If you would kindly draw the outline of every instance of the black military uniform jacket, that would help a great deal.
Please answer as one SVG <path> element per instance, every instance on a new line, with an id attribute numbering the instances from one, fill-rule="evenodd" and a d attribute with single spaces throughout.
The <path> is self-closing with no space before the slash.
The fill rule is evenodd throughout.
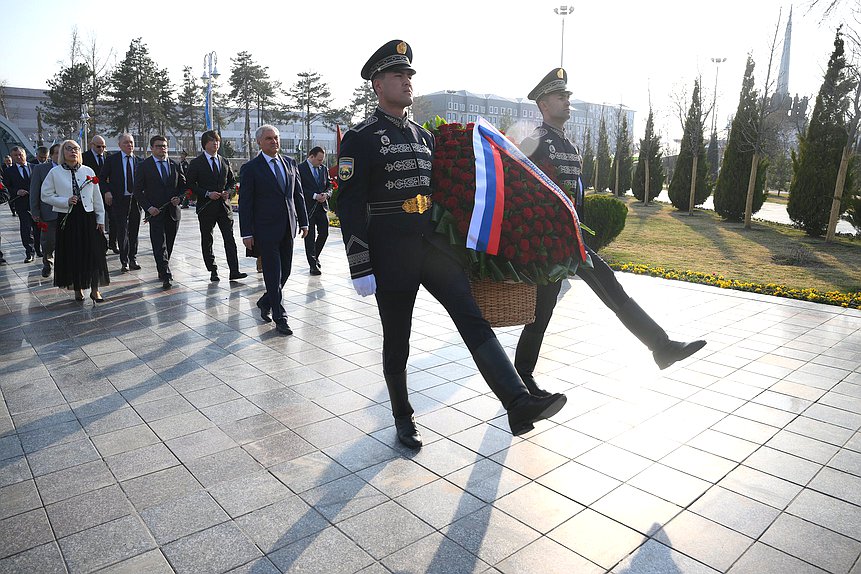
<path id="1" fill-rule="evenodd" d="M 430 219 L 430 184 L 434 139 L 431 133 L 409 119 L 393 117 L 378 108 L 374 114 L 345 134 L 340 146 L 338 211 L 352 278 L 357 279 L 374 273 L 378 289 L 392 291 L 410 291 L 418 288 L 426 240 L 435 243 L 445 238 L 433 231 Z"/>
<path id="2" fill-rule="evenodd" d="M 543 122 L 542 125 L 534 130 L 532 134 L 521 142 L 520 148 L 532 161 L 540 165 L 542 161 L 548 160 L 556 167 L 558 179 L 557 183 L 571 190 L 579 219 L 583 222 L 583 207 L 584 191 L 580 176 L 582 169 L 582 158 L 580 150 L 574 143 L 567 139 L 562 131 Z"/>

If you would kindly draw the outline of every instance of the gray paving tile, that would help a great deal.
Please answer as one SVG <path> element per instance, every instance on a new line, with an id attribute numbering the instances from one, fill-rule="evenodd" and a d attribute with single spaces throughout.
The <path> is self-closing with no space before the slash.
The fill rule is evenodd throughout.
<path id="1" fill-rule="evenodd" d="M 0 520 L 7 518 L 14 515 L 41 507 L 42 503 L 33 480 L 27 480 L 14 483 L 8 486 L 0 488 Z"/>
<path id="2" fill-rule="evenodd" d="M 142 424 L 143 420 L 131 407 L 127 406 L 126 407 L 104 413 L 95 414 L 81 419 L 81 423 L 88 435 L 92 437 L 107 433 Z"/>
<path id="3" fill-rule="evenodd" d="M 407 459 L 396 458 L 362 470 L 355 474 L 389 497 L 393 498 L 436 480 L 437 476 L 420 465 Z"/>
<path id="4" fill-rule="evenodd" d="M 790 515 L 782 514 L 761 537 L 760 541 L 793 556 L 831 572 L 848 572 L 861 552 L 861 543 Z"/>
<path id="5" fill-rule="evenodd" d="M 496 564 L 539 538 L 539 533 L 504 513 L 488 506 L 459 519 L 441 531 L 446 537 L 453 540 L 489 564 Z M 487 535 L 492 532 L 492 536 Z"/>
<path id="6" fill-rule="evenodd" d="M 209 489 L 210 493 L 221 506 L 233 517 L 237 517 L 285 498 L 292 495 L 291 491 L 267 471 L 246 475 L 230 481 L 221 482 Z"/>
<path id="7" fill-rule="evenodd" d="M 589 505 L 617 487 L 621 482 L 575 462 L 570 462 L 539 478 L 537 482 L 583 505 Z"/>
<path id="8" fill-rule="evenodd" d="M 269 555 L 270 560 L 285 574 L 352 574 L 373 563 L 374 559 L 369 555 L 358 545 L 334 527 L 329 527 L 321 532 L 293 543 Z"/>
<path id="9" fill-rule="evenodd" d="M 296 428 L 295 432 L 312 445 L 318 449 L 322 449 L 345 442 L 355 440 L 365 436 L 365 433 L 340 418 L 333 418 L 313 423 Z"/>
<path id="10" fill-rule="evenodd" d="M 650 539 L 624 559 L 612 570 L 612 574 L 715 574 L 719 572 L 653 539 Z"/>
<path id="11" fill-rule="evenodd" d="M 445 480 L 440 479 L 400 496 L 396 500 L 399 504 L 435 528 L 440 529 L 469 514 L 486 506 L 484 502 L 465 491 L 461 488 Z"/>
<path id="12" fill-rule="evenodd" d="M 259 472 L 265 470 L 262 466 L 241 448 L 236 447 L 217 452 L 188 461 L 186 466 L 200 483 L 208 488 L 222 481 L 238 478 L 244 475 Z"/>
<path id="13" fill-rule="evenodd" d="M 54 536 L 49 525 L 44 509 L 40 508 L 19 514 L 0 521 L 0 558 L 5 558 L 9 556 L 54 540 Z"/>
<path id="14" fill-rule="evenodd" d="M 259 558 L 229 571 L 225 574 L 280 574 L 280 572 L 272 563 L 268 558 Z"/>
<path id="15" fill-rule="evenodd" d="M 204 430 L 166 441 L 165 445 L 171 450 L 176 457 L 186 464 L 195 459 L 238 446 L 230 437 L 217 428 L 209 428 Z"/>
<path id="16" fill-rule="evenodd" d="M 744 465 L 767 473 L 800 485 L 806 485 L 819 471 L 822 466 L 817 463 L 767 447 L 762 447 L 744 461 Z"/>
<path id="17" fill-rule="evenodd" d="M 610 568 L 642 544 L 645 539 L 643 535 L 621 524 L 603 516 L 591 510 L 586 509 L 550 532 L 547 537 L 604 568 Z"/>
<path id="18" fill-rule="evenodd" d="M 286 430 L 286 426 L 267 413 L 262 413 L 257 415 L 249 417 L 232 422 L 221 424 L 219 428 L 240 445 L 259 440 Z"/>
<path id="19" fill-rule="evenodd" d="M 730 473 L 717 485 L 753 499 L 778 509 L 784 509 L 795 496 L 801 491 L 802 487 L 781 479 L 751 468 L 741 466 Z"/>
<path id="20" fill-rule="evenodd" d="M 269 471 L 294 492 L 299 493 L 332 481 L 350 474 L 348 470 L 321 452 L 314 452 L 271 467 Z"/>
<path id="21" fill-rule="evenodd" d="M 367 436 L 359 439 L 342 443 L 321 450 L 327 455 L 349 470 L 357 471 L 396 457 L 398 452 L 372 437 Z"/>
<path id="22" fill-rule="evenodd" d="M 291 496 L 276 503 L 244 515 L 236 519 L 236 524 L 262 549 L 268 554 L 286 545 L 308 536 L 314 535 L 330 526 L 329 522 L 320 514 L 297 496 Z"/>
<path id="23" fill-rule="evenodd" d="M 200 409 L 203 414 L 218 425 L 232 422 L 249 417 L 261 414 L 263 411 L 247 399 L 242 396 L 233 400 Z"/>
<path id="24" fill-rule="evenodd" d="M 181 396 L 171 396 L 142 404 L 134 407 L 143 420 L 149 423 L 176 415 L 195 410 L 193 406 Z"/>
<path id="25" fill-rule="evenodd" d="M 363 549 L 376 559 L 381 558 L 395 552 L 433 532 L 433 528 L 416 517 L 391 500 L 362 513 L 347 519 L 338 524 L 338 528 L 359 544 Z"/>
<path id="26" fill-rule="evenodd" d="M 171 467 L 179 463 L 175 456 L 171 453 L 165 445 L 161 443 L 151 445 L 104 458 L 106 462 L 118 481 L 124 481 Z"/>
<path id="27" fill-rule="evenodd" d="M 89 572 L 119 562 L 155 548 L 156 545 L 143 523 L 135 516 L 127 516 L 60 539 L 59 544 L 69 568 L 70 573 Z"/>
<path id="28" fill-rule="evenodd" d="M 698 560 L 720 571 L 725 571 L 753 543 L 753 539 L 693 513 L 684 511 L 673 519 L 656 534 L 655 539 L 662 543 Z"/>
<path id="29" fill-rule="evenodd" d="M 825 571 L 785 553 L 764 544 L 757 542 L 748 549 L 745 553 L 729 570 L 729 574 L 784 574 L 790 571 L 794 574 L 823 574 Z"/>
<path id="30" fill-rule="evenodd" d="M 437 533 L 433 533 L 381 560 L 389 571 L 407 574 L 454 572 L 467 574 L 486 572 L 489 565 L 453 541 Z"/>
<path id="31" fill-rule="evenodd" d="M 63 559 L 57 546 L 56 542 L 51 542 L 0 560 L 0 573 L 7 574 L 37 573 L 42 574 L 66 574 L 67 570 Z"/>
<path id="32" fill-rule="evenodd" d="M 37 488 L 44 504 L 49 504 L 81 494 L 102 488 L 116 483 L 116 481 L 108 468 L 101 459 L 78 466 L 69 468 L 53 473 L 41 476 L 36 479 Z"/>
<path id="33" fill-rule="evenodd" d="M 214 574 L 224 572 L 246 563 L 261 556 L 260 550 L 233 524 L 228 522 L 191 535 L 164 546 L 162 550 L 177 574 Z"/>
<path id="34" fill-rule="evenodd" d="M 18 437 L 12 436 L 0 439 L 0 459 L 21 454 L 20 448 L 10 451 L 8 456 L 4 455 L 6 441 L 13 439 L 17 444 L 20 438 L 20 445 L 25 453 L 32 453 L 49 447 L 80 440 L 85 439 L 86 435 L 77 419 L 45 426 L 29 432 L 21 432 Z"/>
<path id="35" fill-rule="evenodd" d="M 861 506 L 861 477 L 850 474 L 834 469 L 826 467 L 822 469 L 816 477 L 809 482 L 809 487 L 813 489 L 848 502 Z"/>
<path id="36" fill-rule="evenodd" d="M 188 535 L 205 529 L 228 520 L 228 516 L 206 491 L 198 491 L 191 494 L 174 499 L 156 506 L 152 506 L 141 512 L 140 515 L 159 544 L 163 545 Z"/>
<path id="37" fill-rule="evenodd" d="M 300 497 L 324 516 L 332 523 L 336 523 L 384 503 L 390 499 L 355 475 L 350 475 L 300 493 Z"/>
<path id="38" fill-rule="evenodd" d="M 535 479 L 564 464 L 569 459 L 528 441 L 522 441 L 504 450 L 494 454 L 490 458 L 503 466 L 529 478 Z"/>
<path id="39" fill-rule="evenodd" d="M 156 434 L 164 441 L 190 434 L 213 427 L 214 423 L 198 411 L 194 410 L 193 411 L 177 414 L 157 420 L 149 422 L 149 425 Z"/>
<path id="40" fill-rule="evenodd" d="M 122 489 L 138 511 L 201 489 L 200 485 L 191 473 L 184 466 L 175 466 L 170 468 L 125 481 L 121 483 Z"/>
<path id="41" fill-rule="evenodd" d="M 85 439 L 49 447 L 30 453 L 27 457 L 32 472 L 35 477 L 93 461 L 100 458 L 99 454 L 89 439 Z"/>
<path id="42" fill-rule="evenodd" d="M 98 574 L 173 574 L 173 570 L 160 550 L 152 550 L 128 559 L 103 569 L 98 570 Z"/>
<path id="43" fill-rule="evenodd" d="M 89 492 L 46 506 L 47 513 L 56 536 L 61 538 L 133 513 L 134 509 L 118 485 L 112 485 L 107 487 Z"/>
<path id="44" fill-rule="evenodd" d="M 586 574 L 597 574 L 604 573 L 605 569 L 589 561 L 561 545 L 547 538 L 540 538 L 517 552 L 497 565 L 496 569 L 504 574 L 512 574 L 524 572 L 536 571 L 548 574 L 565 574 L 574 572 Z"/>
<path id="45" fill-rule="evenodd" d="M 438 475 L 443 476 L 477 462 L 481 457 L 477 453 L 447 439 L 447 437 L 424 446 L 410 458 Z"/>
<path id="46" fill-rule="evenodd" d="M 244 449 L 264 466 L 268 467 L 308 454 L 317 450 L 310 444 L 292 431 L 287 430 L 280 433 L 272 435 L 260 440 L 243 445 Z"/>
<path id="47" fill-rule="evenodd" d="M 545 534 L 582 511 L 583 506 L 537 483 L 532 482 L 499 499 L 492 505 L 533 528 Z"/>
<path id="48" fill-rule="evenodd" d="M 797 496 L 787 508 L 787 512 L 805 520 L 861 541 L 861 514 L 857 506 L 809 489 L 805 489 Z"/>
<path id="49" fill-rule="evenodd" d="M 147 425 L 142 424 L 133 426 L 92 437 L 92 441 L 98 450 L 102 457 L 107 457 L 157 443 L 160 439 L 152 431 Z"/>
<path id="50" fill-rule="evenodd" d="M 622 524 L 643 534 L 652 535 L 675 516 L 682 511 L 681 507 L 648 493 L 626 484 L 622 484 L 590 506 L 594 510 Z"/>

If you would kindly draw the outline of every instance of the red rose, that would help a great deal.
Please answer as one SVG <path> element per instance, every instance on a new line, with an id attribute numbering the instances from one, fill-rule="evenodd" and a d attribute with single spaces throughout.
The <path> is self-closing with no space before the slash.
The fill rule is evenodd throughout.
<path id="1" fill-rule="evenodd" d="M 521 239 L 519 242 L 519 247 L 521 252 L 528 252 L 530 248 L 530 244 L 528 240 L 526 239 Z"/>
<path id="2" fill-rule="evenodd" d="M 94 184 L 99 184 L 99 178 L 96 176 L 87 176 L 87 178 L 86 179 Z"/>
<path id="3" fill-rule="evenodd" d="M 552 238 L 548 236 L 544 236 L 543 241 L 544 246 L 549 249 L 553 246 L 553 242 Z"/>
<path id="4" fill-rule="evenodd" d="M 504 248 L 503 255 L 505 258 L 510 260 L 514 259 L 516 252 L 515 248 L 513 246 L 509 245 Z"/>
<path id="5" fill-rule="evenodd" d="M 502 231 L 506 233 L 510 233 L 512 229 L 512 225 L 511 225 L 510 221 L 503 221 L 501 225 L 501 227 Z"/>
<path id="6" fill-rule="evenodd" d="M 528 221 L 533 219 L 534 215 L 534 214 L 531 208 L 527 207 L 523 209 L 523 217 Z"/>
<path id="7" fill-rule="evenodd" d="M 536 248 L 540 247 L 541 243 L 541 239 L 540 237 L 536 235 L 537 236 L 532 236 L 530 240 L 530 243 L 532 247 Z"/>

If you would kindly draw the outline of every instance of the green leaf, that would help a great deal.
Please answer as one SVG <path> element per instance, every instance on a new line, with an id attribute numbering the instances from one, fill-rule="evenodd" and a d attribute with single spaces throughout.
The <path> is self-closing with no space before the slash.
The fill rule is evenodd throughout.
<path id="1" fill-rule="evenodd" d="M 586 232 L 595 237 L 596 233 L 596 232 L 587 226 L 581 221 L 579 224 L 581 229 Z"/>
<path id="2" fill-rule="evenodd" d="M 518 282 L 523 282 L 519 275 L 515 268 L 511 262 L 506 259 L 502 269 L 508 279 Z"/>
<path id="3" fill-rule="evenodd" d="M 492 280 L 499 282 L 504 281 L 505 277 L 502 272 L 496 264 L 493 258 L 489 257 L 487 259 L 487 267 L 490 273 Z"/>
<path id="4" fill-rule="evenodd" d="M 552 267 L 548 273 L 548 278 L 550 282 L 554 283 L 559 281 L 567 277 L 568 273 L 569 265 L 557 264 Z"/>

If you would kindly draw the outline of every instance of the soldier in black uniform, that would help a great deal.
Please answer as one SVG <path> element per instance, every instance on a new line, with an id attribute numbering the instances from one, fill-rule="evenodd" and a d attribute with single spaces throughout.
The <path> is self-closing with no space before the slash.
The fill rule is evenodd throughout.
<path id="1" fill-rule="evenodd" d="M 412 50 L 406 42 L 395 39 L 378 49 L 361 70 L 362 79 L 371 80 L 380 103 L 374 114 L 346 133 L 341 144 L 339 160 L 339 217 L 354 286 L 361 297 L 375 294 L 383 328 L 383 367 L 399 441 L 408 447 L 419 448 L 422 443 L 408 398 L 406 375 L 412 314 L 419 285 L 423 285 L 445 308 L 453 320 L 485 380 L 507 410 L 512 434 L 517 435 L 533 430 L 533 422 L 550 417 L 564 406 L 566 399 L 561 393 L 538 399 L 530 395 L 472 297 L 465 273 L 455 262 L 445 237 L 434 232 L 430 219 L 431 196 L 430 185 L 434 139 L 432 134 L 407 118 L 406 108 L 412 104 Z"/>
<path id="2" fill-rule="evenodd" d="M 523 152 L 539 165 L 548 160 L 556 168 L 558 183 L 571 190 L 578 216 L 582 221 L 584 213 L 584 190 L 580 176 L 582 165 L 581 150 L 564 135 L 564 125 L 570 115 L 570 92 L 567 88 L 567 72 L 561 68 L 555 68 L 529 93 L 528 98 L 536 101 L 544 121 L 520 146 Z M 627 295 L 611 268 L 593 251 L 586 247 L 595 268 L 579 267 L 577 274 L 636 337 L 653 352 L 653 358 L 661 370 L 701 349 L 706 343 L 703 339 L 688 343 L 672 341 L 661 327 L 632 299 Z M 544 335 L 556 304 L 562 281 L 538 287 L 535 322 L 525 326 L 518 343 L 515 358 L 515 367 L 532 394 L 536 396 L 544 396 L 548 393 L 538 387 L 533 376 Z"/>

